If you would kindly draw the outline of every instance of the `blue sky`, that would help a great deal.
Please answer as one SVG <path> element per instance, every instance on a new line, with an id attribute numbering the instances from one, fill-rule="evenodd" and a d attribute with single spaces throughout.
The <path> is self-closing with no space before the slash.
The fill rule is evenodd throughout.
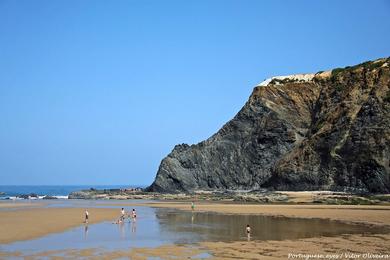
<path id="1" fill-rule="evenodd" d="M 161 160 L 178 143 L 196 143 L 209 137 L 237 113 L 247 100 L 254 86 L 267 77 L 324 70 L 356 64 L 368 60 L 390 56 L 390 1 L 367 1 L 216 1 L 138 1 L 20 0 L 0 0 L 0 184 L 149 184 L 153 181 Z"/>

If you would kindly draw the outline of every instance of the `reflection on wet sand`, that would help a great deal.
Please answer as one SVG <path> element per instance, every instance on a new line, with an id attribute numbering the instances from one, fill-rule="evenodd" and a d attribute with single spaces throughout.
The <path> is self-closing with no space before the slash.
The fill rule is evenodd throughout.
<path id="1" fill-rule="evenodd" d="M 254 215 L 234 215 L 213 213 L 201 212 L 203 213 L 181 211 L 162 209 L 156 209 L 156 215 L 159 220 L 162 230 L 167 232 L 182 233 L 191 232 L 196 233 L 202 236 L 202 240 L 215 241 L 257 240 L 275 240 L 294 239 L 323 236 L 334 236 L 340 234 L 373 233 L 383 233 L 388 231 L 378 227 L 375 228 L 362 225 L 353 225 L 340 222 L 321 219 L 299 219 L 280 217 L 274 217 Z M 246 233 L 246 228 L 249 223 L 251 230 L 249 234 Z"/>
<path id="2" fill-rule="evenodd" d="M 88 224 L 85 224 L 84 229 L 84 239 L 87 240 L 88 236 L 88 231 L 89 227 Z"/>
<path id="3" fill-rule="evenodd" d="M 131 225 L 131 231 L 132 233 L 136 233 L 136 222 L 132 222 Z"/>
<path id="4" fill-rule="evenodd" d="M 121 239 L 125 239 L 126 235 L 125 237 L 125 233 L 124 222 L 120 222 L 118 225 L 119 232 L 120 236 Z"/>

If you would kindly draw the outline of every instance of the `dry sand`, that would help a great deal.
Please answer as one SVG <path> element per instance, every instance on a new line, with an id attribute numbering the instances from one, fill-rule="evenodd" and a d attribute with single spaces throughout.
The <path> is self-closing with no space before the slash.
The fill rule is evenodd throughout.
<path id="1" fill-rule="evenodd" d="M 0 225 L 1 229 L 0 236 L 0 243 L 8 243 L 20 240 L 26 240 L 35 238 L 46 235 L 50 233 L 61 232 L 67 229 L 79 226 L 83 223 L 85 209 L 81 208 L 30 208 L 26 209 L 18 209 L 7 211 L 0 211 Z M 110 209 L 93 208 L 88 209 L 90 216 L 89 223 L 95 223 L 116 218 L 119 214 L 117 209 Z"/>

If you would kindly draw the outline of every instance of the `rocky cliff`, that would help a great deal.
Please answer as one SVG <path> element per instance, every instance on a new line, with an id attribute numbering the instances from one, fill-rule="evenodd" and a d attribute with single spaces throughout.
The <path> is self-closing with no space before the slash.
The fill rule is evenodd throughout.
<path id="1" fill-rule="evenodd" d="M 371 192 L 390 192 L 390 74 L 389 70 L 390 59 L 386 58 L 332 71 L 272 78 L 255 87 L 248 101 L 235 117 L 210 138 L 196 145 L 177 145 L 169 155 L 162 160 L 155 181 L 147 190 L 161 192 L 171 192 L 216 189 L 257 189 L 262 188 L 282 190 L 319 190 L 323 189 Z"/>

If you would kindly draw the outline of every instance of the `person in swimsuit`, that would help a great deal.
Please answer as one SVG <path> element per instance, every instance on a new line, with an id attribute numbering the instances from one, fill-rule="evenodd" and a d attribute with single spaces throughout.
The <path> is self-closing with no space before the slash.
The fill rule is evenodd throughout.
<path id="1" fill-rule="evenodd" d="M 86 208 L 85 213 L 85 223 L 88 224 L 89 214 L 88 210 Z"/>
<path id="2" fill-rule="evenodd" d="M 125 217 L 125 211 L 123 207 L 121 210 L 121 218 L 120 216 L 121 221 L 124 221 Z"/>
<path id="3" fill-rule="evenodd" d="M 251 228 L 249 224 L 246 226 L 246 230 L 248 241 L 250 240 L 251 232 Z"/>

